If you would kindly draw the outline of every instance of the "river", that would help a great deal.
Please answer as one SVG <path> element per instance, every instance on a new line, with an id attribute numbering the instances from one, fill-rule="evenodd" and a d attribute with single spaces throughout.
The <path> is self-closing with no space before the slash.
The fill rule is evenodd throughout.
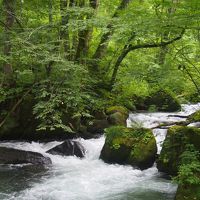
<path id="1" fill-rule="evenodd" d="M 51 158 L 53 164 L 49 167 L 43 168 L 39 168 L 28 165 L 0 165 L 0 199 L 3 200 L 173 200 L 177 187 L 177 186 L 170 181 L 164 178 L 163 174 L 158 172 L 155 165 L 153 167 L 143 171 L 134 168 L 130 166 L 125 166 L 114 164 L 107 164 L 99 159 L 100 152 L 106 139 L 102 136 L 101 138 L 88 140 L 78 139 L 86 149 L 86 156 L 82 159 L 71 156 L 66 157 L 55 155 L 51 155 L 44 152 L 62 142 L 37 143 L 35 142 L 30 143 L 26 142 L 1 142 L 0 146 L 14 147 L 14 148 L 39 152 Z M 184 118 L 174 117 L 169 117 L 170 114 L 188 115 L 200 109 L 200 104 L 194 105 L 182 105 L 182 111 L 177 113 L 142 113 L 130 114 L 127 123 L 129 127 L 133 125 L 141 126 L 151 128 L 163 122 L 178 121 L 186 120 Z M 166 134 L 166 129 L 154 129 L 153 131 L 157 141 L 158 149 L 159 153 Z"/>

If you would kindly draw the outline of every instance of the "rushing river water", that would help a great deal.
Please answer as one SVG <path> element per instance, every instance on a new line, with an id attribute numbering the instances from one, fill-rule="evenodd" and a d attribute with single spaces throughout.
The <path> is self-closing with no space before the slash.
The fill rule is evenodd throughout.
<path id="1" fill-rule="evenodd" d="M 177 187 L 168 180 L 164 179 L 162 175 L 157 170 L 155 166 L 149 169 L 143 171 L 135 169 L 130 166 L 114 165 L 107 164 L 98 159 L 105 140 L 103 136 L 102 138 L 89 140 L 79 139 L 79 140 L 86 149 L 86 157 L 82 159 L 70 156 L 66 157 L 56 155 L 52 155 L 45 153 L 45 152 L 61 142 L 40 143 L 12 142 L 0 143 L 0 146 L 4 146 L 13 147 L 19 149 L 34 151 L 39 152 L 50 157 L 53 163 L 51 167 L 45 168 L 38 168 L 28 165 L 6 165 L 0 166 L 0 200 L 173 200 Z M 129 118 L 127 121 L 128 126 L 135 124 L 139 124 L 145 127 L 154 127 L 162 122 L 177 121 L 181 121 L 185 118 L 169 117 L 170 113 L 141 113 L 139 114 L 130 114 Z M 161 146 L 166 134 L 166 130 L 160 129 L 154 129 L 154 134 L 156 137 L 159 151 L 161 150 Z M 200 109 L 200 104 L 196 105 L 183 105 L 183 111 L 178 113 L 180 115 L 188 115 Z"/>

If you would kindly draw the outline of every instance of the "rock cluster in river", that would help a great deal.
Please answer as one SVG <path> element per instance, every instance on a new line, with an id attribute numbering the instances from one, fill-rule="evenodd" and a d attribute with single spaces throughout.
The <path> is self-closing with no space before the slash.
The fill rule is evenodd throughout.
<path id="1" fill-rule="evenodd" d="M 43 165 L 47 165 L 52 164 L 51 159 L 39 153 L 17 149 L 5 147 L 0 147 L 0 164 L 24 164 Z M 79 142 L 70 140 L 67 140 L 62 143 L 47 151 L 47 153 L 55 155 L 68 156 L 76 156 L 81 158 L 84 157 L 85 153 L 85 149 L 84 148 Z"/>

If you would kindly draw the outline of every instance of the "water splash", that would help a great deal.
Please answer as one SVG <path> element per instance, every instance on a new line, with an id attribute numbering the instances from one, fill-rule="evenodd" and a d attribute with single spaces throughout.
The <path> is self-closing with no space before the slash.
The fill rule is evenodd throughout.
<path id="1" fill-rule="evenodd" d="M 197 104 L 183 104 L 180 112 L 169 113 L 165 112 L 145 113 L 131 113 L 127 121 L 127 125 L 128 127 L 132 127 L 140 125 L 142 127 L 149 128 L 153 128 L 159 125 L 163 123 L 178 122 L 184 121 L 187 119 L 183 117 L 178 117 L 181 116 L 187 116 L 197 111 L 198 110 L 200 110 L 200 103 Z M 160 129 L 156 128 L 154 129 L 153 129 L 153 133 L 156 138 L 158 150 L 158 153 L 160 153 L 164 139 L 165 139 L 167 132 L 167 130 L 165 129 Z M 188 125 L 190 126 L 194 126 L 199 124 L 195 123 Z"/>
<path id="2" fill-rule="evenodd" d="M 34 142 L 30 143 L 24 142 L 14 142 L 0 143 L 0 146 L 6 146 L 26 150 L 38 152 L 50 157 L 53 164 L 47 171 L 32 177 L 27 182 L 27 177 L 23 188 L 20 188 L 18 191 L 14 190 L 8 190 L 8 188 L 1 189 L 1 182 L 0 185 L 0 199 L 5 200 L 36 200 L 40 199 L 45 200 L 113 200 L 153 200 L 157 199 L 162 200 L 173 200 L 176 189 L 176 185 L 174 185 L 169 181 L 162 178 L 155 166 L 149 169 L 142 171 L 138 169 L 135 169 L 130 166 L 125 166 L 114 164 L 109 165 L 98 159 L 105 140 L 104 136 L 100 138 L 98 139 L 83 140 L 85 139 L 76 139 L 86 148 L 86 156 L 82 159 L 71 156 L 66 157 L 57 155 L 52 155 L 45 153 L 48 150 L 61 143 L 62 142 L 38 143 Z M 168 116 L 172 113 L 141 113 L 139 114 L 131 114 L 127 122 L 129 127 L 135 121 L 145 127 L 150 128 L 163 122 L 176 121 L 181 121 L 186 119 Z M 161 150 L 161 146 L 166 134 L 166 130 L 160 129 L 154 129 L 153 132 L 156 137 L 159 152 Z M 182 115 L 188 115 L 197 110 L 200 109 L 200 104 L 195 105 L 183 105 L 183 111 L 176 113 Z M 7 178 L 13 178 L 15 183 L 20 186 L 19 177 L 14 178 L 10 177 L 12 173 L 17 173 L 19 169 L 13 168 L 11 167 Z M 5 187 L 4 181 L 0 180 Z M 2 169 L 2 174 L 5 174 Z"/>

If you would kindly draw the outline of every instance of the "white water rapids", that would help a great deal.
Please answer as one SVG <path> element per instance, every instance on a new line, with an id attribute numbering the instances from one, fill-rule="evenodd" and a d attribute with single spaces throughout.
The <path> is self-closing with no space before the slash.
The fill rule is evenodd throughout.
<path id="1" fill-rule="evenodd" d="M 112 165 L 104 163 L 99 157 L 105 139 L 102 137 L 98 139 L 89 139 L 91 140 L 78 139 L 86 149 L 86 157 L 82 159 L 73 156 L 65 157 L 56 155 L 52 155 L 45 153 L 45 152 L 61 142 L 40 143 L 32 142 L 33 143 L 21 142 L 1 142 L 0 146 L 14 147 L 14 148 L 39 152 L 51 158 L 53 165 L 47 169 L 47 172 L 39 174 L 36 177 L 26 178 L 25 187 L 20 188 L 23 181 L 19 183 L 19 176 L 16 174 L 18 170 L 23 170 L 21 166 L 16 170 L 16 167 L 10 166 L 6 177 L 2 176 L 5 183 L 10 184 L 16 184 L 20 189 L 16 191 L 8 187 L 1 189 L 1 182 L 0 185 L 0 199 L 5 200 L 173 200 L 176 189 L 176 185 L 165 179 L 158 172 L 155 166 L 149 169 L 143 171 L 135 169 L 130 166 L 125 166 L 113 164 Z M 176 121 L 185 120 L 182 118 L 177 118 L 167 117 L 170 113 L 150 113 L 146 114 L 131 114 L 127 122 L 129 127 L 133 123 L 140 123 L 145 127 L 154 127 L 155 125 L 165 121 Z M 188 115 L 200 108 L 200 104 L 196 105 L 183 105 L 183 111 L 178 113 L 181 115 Z M 161 148 L 161 144 L 164 139 L 167 130 L 153 129 L 158 143 L 159 151 Z M 3 173 L 1 168 L 0 173 Z"/>

